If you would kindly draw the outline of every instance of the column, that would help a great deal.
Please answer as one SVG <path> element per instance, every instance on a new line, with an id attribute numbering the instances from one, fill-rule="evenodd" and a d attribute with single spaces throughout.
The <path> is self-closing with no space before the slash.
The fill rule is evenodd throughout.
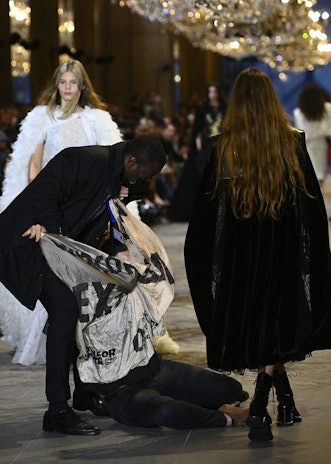
<path id="1" fill-rule="evenodd" d="M 45 1 L 35 0 L 30 0 L 31 14 L 31 33 L 30 35 L 31 41 L 39 41 L 39 46 L 35 49 L 31 51 L 31 88 L 32 102 L 35 103 L 37 98 L 58 65 L 58 21 L 57 0 L 49 0 Z"/>

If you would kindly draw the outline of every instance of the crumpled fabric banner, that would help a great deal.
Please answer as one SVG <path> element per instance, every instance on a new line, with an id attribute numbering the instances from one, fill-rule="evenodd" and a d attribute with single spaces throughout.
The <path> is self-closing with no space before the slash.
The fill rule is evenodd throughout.
<path id="1" fill-rule="evenodd" d="M 43 253 L 52 271 L 73 291 L 79 306 L 79 321 L 77 325 L 76 336 L 79 352 L 77 365 L 81 379 L 85 383 L 111 383 L 123 377 L 133 368 L 146 365 L 154 353 L 153 336 L 159 337 L 165 334 L 164 315 L 173 300 L 174 292 L 174 277 L 167 254 L 161 242 L 151 229 L 127 209 L 121 200 L 110 200 L 109 205 L 131 256 L 131 262 L 110 256 L 102 251 L 60 235 L 43 234 L 40 244 Z"/>

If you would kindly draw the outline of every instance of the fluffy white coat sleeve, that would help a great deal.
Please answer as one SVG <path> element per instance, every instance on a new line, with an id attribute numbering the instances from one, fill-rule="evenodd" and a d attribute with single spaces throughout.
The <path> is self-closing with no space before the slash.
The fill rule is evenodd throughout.
<path id="1" fill-rule="evenodd" d="M 94 144 L 99 145 L 112 145 L 119 142 L 123 141 L 122 135 L 117 124 L 113 120 L 109 112 L 100 109 L 92 108 L 85 108 L 84 114 L 89 120 L 89 125 L 91 126 L 94 133 Z"/>
<path id="2" fill-rule="evenodd" d="M 5 172 L 5 176 L 3 186 L 3 192 L 0 198 L 0 211 L 1 213 L 28 184 L 28 174 L 29 164 L 31 156 L 35 151 L 38 145 L 44 143 L 46 136 L 47 126 L 49 119 L 46 110 L 46 106 L 37 106 L 32 109 L 22 121 L 17 139 L 13 145 L 10 160 L 7 164 Z"/>

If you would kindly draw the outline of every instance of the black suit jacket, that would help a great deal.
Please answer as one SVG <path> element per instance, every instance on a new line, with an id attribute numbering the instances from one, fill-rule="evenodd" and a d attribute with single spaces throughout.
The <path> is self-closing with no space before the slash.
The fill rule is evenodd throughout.
<path id="1" fill-rule="evenodd" d="M 97 227 L 92 235 L 89 226 L 104 209 L 107 200 L 118 196 L 120 190 L 124 156 L 127 142 L 121 142 L 111 146 L 98 146 L 67 148 L 54 157 L 40 173 L 8 207 L 0 216 L 0 279 L 22 304 L 29 308 L 33 309 L 41 291 L 45 272 L 47 264 L 41 252 L 39 244 L 27 238 L 21 236 L 32 224 L 42 224 L 50 233 L 59 233 L 77 239 L 96 247 L 99 239 Z M 89 230 L 89 234 L 82 240 L 85 230 Z"/>

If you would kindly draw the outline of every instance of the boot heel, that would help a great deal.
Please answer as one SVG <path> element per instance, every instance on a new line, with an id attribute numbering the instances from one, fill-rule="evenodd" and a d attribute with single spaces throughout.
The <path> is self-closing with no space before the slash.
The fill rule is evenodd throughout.
<path id="1" fill-rule="evenodd" d="M 279 402 L 278 409 L 277 425 L 282 426 L 290 426 L 294 423 L 301 422 L 302 418 L 295 405 L 293 394 L 286 372 L 279 374 L 278 372 L 274 372 L 273 377 L 273 384 L 276 390 L 277 398 Z"/>
<path id="2" fill-rule="evenodd" d="M 249 432 L 248 437 L 251 441 L 269 441 L 273 440 L 273 436 L 271 431 L 271 427 L 269 422 L 265 417 L 263 418 L 255 416 L 251 416 L 247 418 L 246 424 L 251 427 Z"/>
<path id="3" fill-rule="evenodd" d="M 293 406 L 289 406 L 285 404 L 280 403 L 278 406 L 277 425 L 280 426 L 292 426 L 294 421 L 293 418 Z"/>
<path id="4" fill-rule="evenodd" d="M 302 420 L 301 414 L 299 412 L 294 405 L 293 412 L 293 422 L 296 423 L 301 422 Z"/>

